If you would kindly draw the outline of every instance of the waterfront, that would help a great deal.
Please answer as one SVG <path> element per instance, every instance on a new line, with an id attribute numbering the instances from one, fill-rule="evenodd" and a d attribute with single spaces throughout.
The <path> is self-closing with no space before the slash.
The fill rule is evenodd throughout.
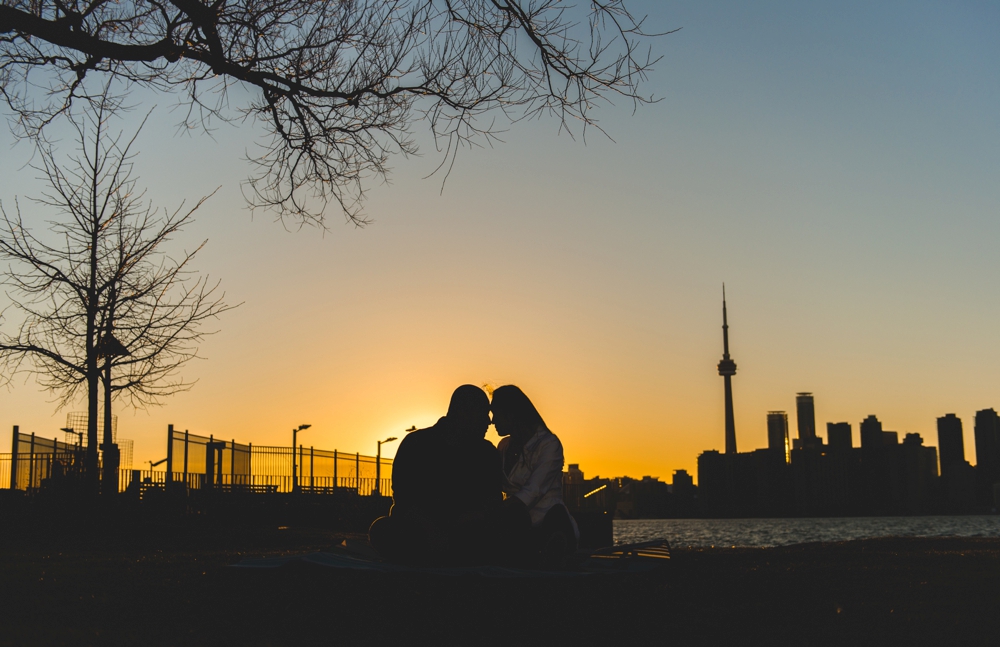
<path id="1" fill-rule="evenodd" d="M 680 519 L 614 520 L 615 544 L 631 543 L 666 538 L 673 547 L 707 548 L 712 547 L 772 547 L 814 542 L 833 542 L 885 537 L 1000 537 L 1000 515 L 969 515 L 961 516 L 806 518 L 746 519 Z"/>

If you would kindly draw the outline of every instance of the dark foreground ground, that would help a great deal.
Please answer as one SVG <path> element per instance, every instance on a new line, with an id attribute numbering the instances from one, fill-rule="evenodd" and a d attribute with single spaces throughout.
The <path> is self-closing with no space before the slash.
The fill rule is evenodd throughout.
<path id="1" fill-rule="evenodd" d="M 4 523 L 0 530 L 0 645 L 347 645 L 390 644 L 495 645 L 772 644 L 807 645 L 1000 645 L 1000 539 L 887 539 L 769 549 L 675 550 L 670 570 L 661 574 L 576 580 L 501 580 L 305 571 L 249 572 L 226 568 L 244 558 L 316 551 L 340 541 L 345 534 L 302 528 L 238 528 L 188 521 L 166 524 L 120 524 L 106 530 Z"/>

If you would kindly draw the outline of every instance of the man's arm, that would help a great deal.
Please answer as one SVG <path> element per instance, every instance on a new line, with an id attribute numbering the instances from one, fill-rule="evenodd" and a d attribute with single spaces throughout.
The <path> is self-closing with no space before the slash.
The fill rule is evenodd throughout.
<path id="1" fill-rule="evenodd" d="M 400 506 L 400 510 L 415 505 L 419 496 L 419 463 L 417 459 L 419 438 L 414 435 L 419 432 L 414 432 L 402 439 L 394 458 L 391 482 L 393 502 L 394 506 Z"/>

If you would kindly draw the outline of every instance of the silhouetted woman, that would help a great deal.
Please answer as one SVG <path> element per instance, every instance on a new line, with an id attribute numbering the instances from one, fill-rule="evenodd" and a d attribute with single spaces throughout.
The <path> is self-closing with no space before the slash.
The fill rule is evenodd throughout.
<path id="1" fill-rule="evenodd" d="M 516 385 L 498 387 L 493 394 L 491 406 L 495 429 L 502 438 L 498 447 L 505 477 L 504 486 L 507 527 L 506 539 L 510 545 L 504 548 L 512 554 L 551 566 L 560 564 L 565 557 L 575 551 L 578 534 L 577 528 L 563 501 L 562 488 L 563 448 L 558 438 L 551 432 L 530 400 Z M 523 531 L 516 526 L 523 522 Z"/>

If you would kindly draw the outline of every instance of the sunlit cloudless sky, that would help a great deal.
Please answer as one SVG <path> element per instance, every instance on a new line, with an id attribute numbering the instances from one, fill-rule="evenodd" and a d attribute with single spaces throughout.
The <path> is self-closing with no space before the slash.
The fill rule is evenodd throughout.
<path id="1" fill-rule="evenodd" d="M 176 133 L 171 97 L 142 94 L 143 107 L 159 105 L 140 141 L 137 170 L 156 205 L 175 208 L 221 187 L 176 248 L 209 239 L 197 268 L 221 280 L 229 302 L 244 304 L 223 317 L 183 376 L 199 380 L 194 388 L 146 411 L 119 409 L 119 434 L 136 442 L 136 463 L 164 458 L 166 425 L 243 442 L 288 444 L 293 426 L 311 424 L 300 440 L 318 447 L 374 454 L 376 440 L 433 423 L 444 412 L 452 388 L 463 383 L 520 384 L 564 443 L 566 457 L 589 476 L 654 475 L 669 480 L 673 469 L 695 470 L 700 451 L 723 448 L 721 286 L 727 289 L 738 445 L 742 452 L 766 446 L 766 411 L 788 410 L 794 437 L 796 391 L 813 391 L 821 436 L 828 421 L 850 421 L 858 444 L 858 421 L 875 413 L 889 430 L 917 433 L 936 446 L 935 418 L 953 411 L 965 422 L 966 456 L 974 462 L 974 411 L 1000 405 L 994 366 L 1000 362 L 998 260 L 1000 185 L 1000 40 L 1000 8 L 986 3 L 631 2 L 651 31 L 681 30 L 651 42 L 661 59 L 643 89 L 661 101 L 635 110 L 624 101 L 596 113 L 612 141 L 595 131 L 572 139 L 547 120 L 511 126 L 497 146 L 462 150 L 442 192 L 442 176 L 427 177 L 441 160 L 421 133 L 422 157 L 394 160 L 390 183 L 372 185 L 365 209 L 373 224 L 357 230 L 331 211 L 328 231 L 287 230 L 263 213 L 250 218 L 239 185 L 250 169 L 241 159 L 256 135 L 251 126 L 219 126 L 213 136 Z M 51 438 L 66 419 L 30 379 L 21 378 L 0 395 L 0 443 L 12 425 Z M 0 193 L 5 205 L 41 190 L 26 162 L 30 149 L 6 136 Z M 39 227 L 49 214 L 24 210 Z"/>

